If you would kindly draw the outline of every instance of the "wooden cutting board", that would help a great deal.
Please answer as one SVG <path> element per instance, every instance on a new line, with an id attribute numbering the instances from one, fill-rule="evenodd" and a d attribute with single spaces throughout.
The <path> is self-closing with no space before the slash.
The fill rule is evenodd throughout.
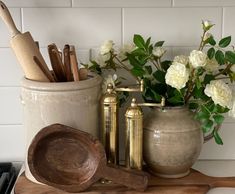
<path id="1" fill-rule="evenodd" d="M 218 187 L 235 187 L 235 177 L 210 177 L 192 169 L 190 175 L 183 178 L 175 179 L 167 179 L 151 176 L 149 180 L 149 184 L 148 189 L 144 192 L 147 194 L 189 194 L 206 194 L 210 189 Z M 67 192 L 60 190 L 54 188 L 46 185 L 42 185 L 36 184 L 30 181 L 26 178 L 24 174 L 22 174 L 17 181 L 15 188 L 15 194 L 68 194 Z M 105 184 L 100 183 L 96 183 L 89 189 L 85 192 L 81 192 L 84 194 L 88 193 L 91 194 L 116 194 L 120 193 L 131 194 L 139 194 L 143 192 L 137 192 L 122 186 L 113 183 Z"/>

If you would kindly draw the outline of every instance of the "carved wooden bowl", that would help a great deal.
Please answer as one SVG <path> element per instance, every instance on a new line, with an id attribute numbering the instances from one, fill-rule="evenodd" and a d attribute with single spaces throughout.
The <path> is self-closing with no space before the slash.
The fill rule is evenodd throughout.
<path id="1" fill-rule="evenodd" d="M 28 151 L 28 164 L 31 172 L 38 181 L 57 188 L 71 192 L 79 192 L 84 190 L 97 181 L 102 177 L 138 190 L 146 190 L 148 179 L 146 174 L 142 173 L 137 173 L 117 168 L 106 166 L 106 157 L 104 149 L 101 143 L 95 138 L 88 133 L 59 124 L 55 124 L 44 128 L 36 135 L 31 144 Z"/>

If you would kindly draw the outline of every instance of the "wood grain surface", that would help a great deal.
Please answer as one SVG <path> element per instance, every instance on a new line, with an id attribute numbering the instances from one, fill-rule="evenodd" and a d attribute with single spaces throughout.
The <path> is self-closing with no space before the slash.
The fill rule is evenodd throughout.
<path id="1" fill-rule="evenodd" d="M 191 174 L 183 178 L 177 179 L 167 179 L 151 176 L 149 182 L 148 189 L 143 193 L 150 194 L 205 194 L 211 189 L 217 187 L 235 187 L 235 177 L 213 177 L 207 176 L 195 170 L 191 170 Z M 67 194 L 69 193 L 46 185 L 41 185 L 30 182 L 29 180 L 25 178 L 23 173 L 19 178 L 16 184 L 15 190 L 15 194 Z M 122 193 L 127 194 L 139 194 L 144 192 L 135 191 L 128 188 L 114 183 L 104 184 L 98 182 L 84 192 L 81 193 L 86 194 L 118 194 Z"/>

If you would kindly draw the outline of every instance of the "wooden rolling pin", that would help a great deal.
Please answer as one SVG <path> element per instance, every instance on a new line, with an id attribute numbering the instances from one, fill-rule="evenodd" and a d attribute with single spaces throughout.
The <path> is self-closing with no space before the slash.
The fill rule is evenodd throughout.
<path id="1" fill-rule="evenodd" d="M 38 66 L 33 59 L 34 56 L 38 57 L 37 58 L 44 67 L 44 69 L 50 73 L 50 72 L 39 50 L 30 33 L 29 32 L 23 33 L 22 33 L 17 29 L 8 9 L 5 4 L 1 1 L 0 2 L 0 16 L 3 20 L 7 26 L 11 34 L 11 41 L 10 41 L 12 49 L 13 49 L 16 56 L 24 71 L 26 78 L 37 81 L 48 82 L 50 81 L 47 77 Z"/>

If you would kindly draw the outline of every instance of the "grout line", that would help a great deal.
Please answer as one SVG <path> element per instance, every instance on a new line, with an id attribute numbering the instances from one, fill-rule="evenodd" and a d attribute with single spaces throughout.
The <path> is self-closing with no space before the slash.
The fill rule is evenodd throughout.
<path id="1" fill-rule="evenodd" d="M 125 45 L 124 44 L 124 8 L 121 8 L 121 46 Z"/>
<path id="2" fill-rule="evenodd" d="M 224 37 L 224 20 L 225 22 L 224 17 L 224 11 L 225 11 L 223 7 L 222 8 L 222 13 L 221 26 L 221 38 Z"/>
<path id="3" fill-rule="evenodd" d="M 0 127 L 5 126 L 23 126 L 23 124 L 21 123 L 14 123 L 12 124 L 0 124 Z"/>
<path id="4" fill-rule="evenodd" d="M 174 7 L 175 3 L 174 0 L 171 0 L 171 7 Z"/>
<path id="5" fill-rule="evenodd" d="M 21 32 L 23 32 L 23 8 L 20 8 L 20 14 L 21 28 Z"/>
<path id="6" fill-rule="evenodd" d="M 74 0 L 70 0 L 71 2 L 71 9 L 74 5 Z"/>

